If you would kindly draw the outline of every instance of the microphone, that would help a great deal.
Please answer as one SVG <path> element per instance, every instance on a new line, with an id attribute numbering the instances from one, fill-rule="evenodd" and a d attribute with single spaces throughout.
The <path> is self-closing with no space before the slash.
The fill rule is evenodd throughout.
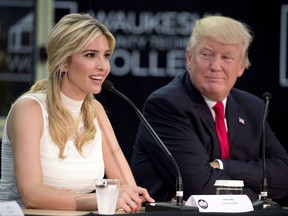
<path id="1" fill-rule="evenodd" d="M 266 123 L 268 115 L 268 109 L 270 101 L 272 97 L 272 96 L 269 92 L 265 92 L 263 95 L 263 99 L 265 100 L 265 104 L 266 104 L 263 118 L 262 127 L 262 150 L 263 170 L 262 189 L 261 191 L 258 200 L 254 202 L 253 203 L 254 210 L 257 210 L 271 208 L 282 208 L 279 204 L 275 202 L 268 198 L 267 176 L 266 171 L 266 150 L 265 152 L 266 144 Z"/>
<path id="2" fill-rule="evenodd" d="M 175 168 L 177 173 L 176 186 L 176 206 L 172 204 L 174 203 L 164 204 L 163 207 L 160 203 L 158 207 L 158 210 L 163 210 L 163 209 L 167 210 L 172 209 L 176 210 L 177 209 L 182 209 L 183 205 L 183 185 L 181 173 L 179 168 L 174 158 L 170 152 L 151 126 L 143 115 L 132 101 L 123 94 L 116 89 L 111 81 L 107 80 L 105 80 L 102 85 L 103 89 L 110 91 L 118 95 L 119 96 L 129 104 L 134 110 L 144 125 L 153 137 L 154 139 L 167 156 L 170 160 Z M 148 207 L 149 211 L 150 210 L 152 209 L 157 210 L 157 203 L 152 205 L 152 202 Z M 147 208 L 144 209 L 147 211 Z M 189 209 L 191 210 L 191 206 Z"/>

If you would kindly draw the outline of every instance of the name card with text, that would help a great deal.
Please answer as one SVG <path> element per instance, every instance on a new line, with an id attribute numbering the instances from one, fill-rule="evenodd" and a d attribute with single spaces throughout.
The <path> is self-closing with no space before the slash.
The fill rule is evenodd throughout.
<path id="1" fill-rule="evenodd" d="M 251 201 L 247 195 L 242 194 L 240 195 L 191 195 L 187 201 L 186 201 L 185 205 L 190 206 L 197 207 L 199 208 L 199 212 L 230 212 L 228 213 L 243 212 L 254 211 L 254 209 Z"/>

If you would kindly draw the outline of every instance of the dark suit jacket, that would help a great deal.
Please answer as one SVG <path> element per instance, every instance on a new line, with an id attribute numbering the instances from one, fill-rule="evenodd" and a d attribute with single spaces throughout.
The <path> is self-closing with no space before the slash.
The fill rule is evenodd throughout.
<path id="1" fill-rule="evenodd" d="M 218 179 L 232 179 L 244 181 L 244 191 L 252 200 L 256 200 L 261 190 L 263 175 L 263 168 L 261 156 L 262 136 L 262 126 L 265 104 L 263 100 L 249 93 L 233 88 L 227 99 L 226 111 L 230 148 L 231 159 L 223 160 L 224 170 L 211 168 L 209 163 L 215 159 L 220 159 L 220 149 L 212 115 L 206 103 L 201 95 L 191 83 L 188 72 L 177 76 L 168 84 L 152 93 L 144 104 L 143 114 L 176 160 L 183 178 L 184 200 L 188 199 L 190 195 L 203 194 L 215 194 L 214 182 Z M 156 201 L 168 201 L 175 195 L 176 177 L 176 170 L 171 162 L 152 137 L 146 128 L 140 123 L 132 156 L 131 166 L 138 185 L 145 187 Z M 288 194 L 288 155 L 277 139 L 267 123 L 266 128 L 266 158 L 268 189 L 268 198 L 280 198 Z"/>

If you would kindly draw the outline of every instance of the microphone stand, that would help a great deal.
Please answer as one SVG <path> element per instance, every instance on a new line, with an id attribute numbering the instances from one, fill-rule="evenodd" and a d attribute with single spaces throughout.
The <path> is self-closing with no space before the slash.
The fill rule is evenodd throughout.
<path id="1" fill-rule="evenodd" d="M 176 187 L 176 203 L 172 202 L 162 202 L 150 203 L 146 203 L 145 207 L 145 211 L 171 211 L 182 210 L 199 211 L 198 207 L 190 206 L 185 206 L 183 203 L 183 185 L 181 173 L 179 168 L 174 158 L 170 152 L 156 133 L 146 119 L 132 101 L 116 89 L 114 87 L 111 81 L 107 80 L 106 79 L 103 83 L 102 87 L 106 90 L 110 91 L 116 94 L 131 105 L 131 106 L 135 111 L 138 116 L 144 125 L 148 130 L 153 137 L 164 152 L 171 161 L 175 168 L 177 172 Z"/>
<path id="2" fill-rule="evenodd" d="M 176 205 L 179 206 L 183 206 L 183 185 L 181 173 L 179 168 L 174 158 L 170 152 L 156 133 L 143 115 L 132 101 L 123 94 L 117 90 L 109 80 L 105 80 L 103 84 L 103 88 L 112 92 L 116 94 L 129 103 L 136 113 L 141 120 L 144 125 L 145 126 L 156 141 L 157 143 L 165 153 L 167 156 L 171 161 L 175 168 L 177 172 L 176 189 Z"/>
<path id="3" fill-rule="evenodd" d="M 266 123 L 268 114 L 268 109 L 269 103 L 272 97 L 270 93 L 266 92 L 263 95 L 266 105 L 264 114 L 262 128 L 263 126 L 262 139 L 262 150 L 263 170 L 263 175 L 262 186 L 262 190 L 260 193 L 260 197 L 257 201 L 253 202 L 254 211 L 255 210 L 257 210 L 271 208 L 282 208 L 279 204 L 275 202 L 268 198 L 267 180 L 266 167 L 266 154 L 265 150 L 266 146 Z"/>

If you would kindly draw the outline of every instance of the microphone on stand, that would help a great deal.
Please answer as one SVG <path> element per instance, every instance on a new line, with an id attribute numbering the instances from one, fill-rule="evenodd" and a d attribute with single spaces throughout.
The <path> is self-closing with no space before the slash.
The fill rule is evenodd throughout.
<path id="1" fill-rule="evenodd" d="M 271 208 L 282 208 L 279 204 L 275 202 L 268 198 L 267 180 L 266 167 L 266 150 L 265 152 L 266 146 L 266 122 L 267 120 L 269 103 L 272 97 L 272 96 L 269 92 L 265 92 L 263 95 L 263 99 L 265 100 L 265 105 L 266 103 L 263 119 L 262 130 L 262 150 L 263 170 L 262 189 L 261 191 L 258 200 L 254 202 L 253 203 L 254 210 L 257 210 Z"/>
<path id="2" fill-rule="evenodd" d="M 183 205 L 183 185 L 181 173 L 179 168 L 174 158 L 170 152 L 162 141 L 151 126 L 143 115 L 132 101 L 123 94 L 116 89 L 111 81 L 107 80 L 105 80 L 102 85 L 103 89 L 110 91 L 116 94 L 126 101 L 134 110 L 144 125 L 153 137 L 154 139 L 167 156 L 170 160 L 175 168 L 177 173 L 176 186 L 176 203 L 150 203 L 150 205 L 146 206 L 145 210 L 151 211 L 166 210 L 189 209 L 189 210 L 193 209 L 197 209 L 198 211 L 198 208 L 193 207 L 187 207 Z"/>

